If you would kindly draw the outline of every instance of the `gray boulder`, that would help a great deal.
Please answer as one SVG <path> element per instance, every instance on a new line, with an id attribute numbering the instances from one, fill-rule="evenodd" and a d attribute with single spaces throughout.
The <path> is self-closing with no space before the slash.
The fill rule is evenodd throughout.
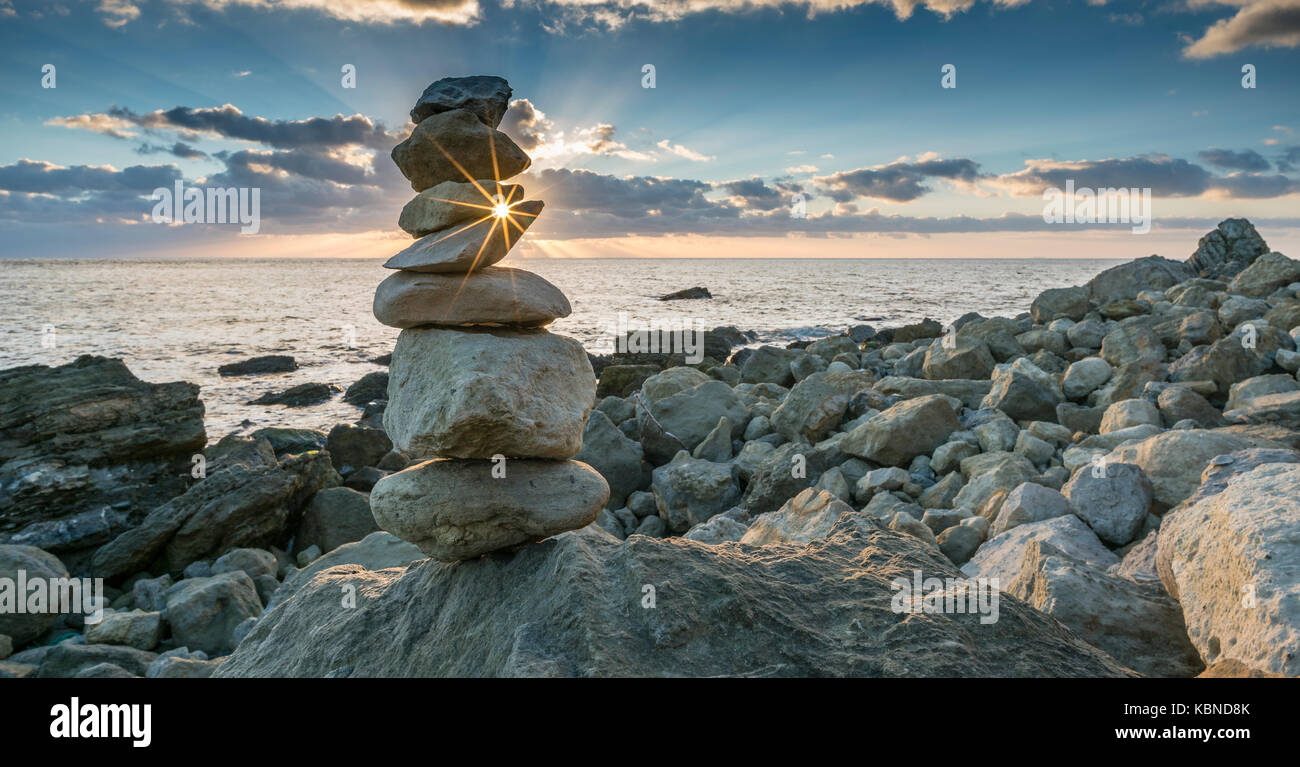
<path id="1" fill-rule="evenodd" d="M 741 500 L 741 491 L 734 467 L 693 458 L 683 451 L 670 462 L 652 471 L 651 487 L 656 499 L 658 514 L 673 532 L 683 533 L 736 505 Z"/>
<path id="2" fill-rule="evenodd" d="M 1160 578 L 1170 594 L 1180 601 L 1190 640 L 1208 666 L 1231 660 L 1253 671 L 1294 677 L 1300 675 L 1300 545 L 1294 532 L 1300 527 L 1300 466 L 1293 464 L 1266 464 L 1237 477 L 1220 492 L 1166 516 L 1159 532 L 1157 561 Z"/>
<path id="3" fill-rule="evenodd" d="M 592 411 L 583 432 L 583 446 L 574 459 L 592 467 L 604 477 L 610 488 L 609 504 L 613 509 L 622 507 L 628 495 L 641 486 L 644 450 L 640 444 L 630 439 L 601 411 Z"/>
<path id="4" fill-rule="evenodd" d="M 172 587 L 167 594 L 167 620 L 178 644 L 213 655 L 221 655 L 232 651 L 237 643 L 234 637 L 235 628 L 246 619 L 260 615 L 263 607 L 252 579 L 241 570 L 207 577 L 191 578 L 183 580 Z"/>
<path id="5" fill-rule="evenodd" d="M 1103 541 L 1116 546 L 1127 544 L 1135 538 L 1148 514 L 1153 497 L 1153 487 L 1140 467 L 1131 464 L 1101 462 L 1078 469 L 1062 490 L 1073 506 L 1075 513 L 1090 526 Z"/>
<path id="6" fill-rule="evenodd" d="M 1000 600 L 1000 620 L 981 624 L 980 615 L 915 612 L 903 618 L 895 611 L 898 575 L 916 570 L 941 579 L 962 577 L 935 548 L 916 539 L 846 520 L 822 540 L 773 548 L 633 536 L 623 543 L 593 529 L 578 530 L 508 557 L 446 565 L 429 561 L 401 571 L 372 572 L 351 566 L 326 571 L 259 622 L 214 677 L 430 676 L 567 677 L 631 676 L 1126 676 L 1132 673 L 1049 618 L 1011 598 Z M 338 610 L 338 593 L 351 585 L 359 596 L 356 609 Z M 736 615 L 746 616 L 744 632 L 719 631 L 717 627 L 734 625 Z"/>
<path id="7" fill-rule="evenodd" d="M 368 495 L 346 487 L 336 487 L 319 490 L 305 509 L 294 543 L 295 551 L 302 551 L 315 544 L 324 553 L 345 544 L 360 540 L 378 529 L 371 512 Z"/>
<path id="8" fill-rule="evenodd" d="M 5 590 L 12 590 L 6 600 L 18 598 L 26 599 L 28 595 L 16 593 L 20 570 L 24 573 L 27 582 L 31 583 L 39 581 L 49 583 L 51 579 L 63 579 L 70 575 L 58 557 L 36 547 L 19 545 L 0 545 L 0 583 L 12 584 Z M 16 605 L 8 605 L 0 611 L 0 634 L 9 636 L 13 645 L 21 646 L 41 636 L 58 618 L 58 611 L 36 612 L 19 612 Z"/>

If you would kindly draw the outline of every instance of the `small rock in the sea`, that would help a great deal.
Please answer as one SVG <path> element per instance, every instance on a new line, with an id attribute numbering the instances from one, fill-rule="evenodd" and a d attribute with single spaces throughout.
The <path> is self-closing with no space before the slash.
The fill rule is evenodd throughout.
<path id="1" fill-rule="evenodd" d="M 667 294 L 659 297 L 659 300 L 665 301 L 670 300 L 693 299 L 708 299 L 712 298 L 710 291 L 705 287 L 697 286 Z"/>
<path id="2" fill-rule="evenodd" d="M 293 387 L 281 393 L 268 393 L 247 403 L 251 405 L 283 405 L 287 407 L 306 407 L 320 404 L 328 400 L 340 389 L 336 386 L 316 383 L 309 383 Z"/>
<path id="3" fill-rule="evenodd" d="M 273 373 L 290 372 L 297 370 L 297 364 L 292 356 L 284 355 L 268 355 L 253 358 L 239 362 L 222 365 L 218 368 L 218 374 L 225 376 L 250 375 Z"/>

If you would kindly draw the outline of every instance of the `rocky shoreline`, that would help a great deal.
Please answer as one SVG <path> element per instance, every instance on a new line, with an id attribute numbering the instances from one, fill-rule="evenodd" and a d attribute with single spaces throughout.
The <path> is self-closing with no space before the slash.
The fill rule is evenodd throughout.
<path id="1" fill-rule="evenodd" d="M 1247 221 L 1229 219 L 1204 237 L 1187 262 L 1149 257 L 1107 269 L 1083 286 L 1045 291 L 1017 318 L 968 316 L 893 328 L 857 327 L 811 342 L 751 348 L 744 332 L 722 327 L 705 334 L 704 361 L 688 366 L 680 354 L 621 354 L 589 359 L 597 379 L 576 456 L 609 484 L 609 499 L 588 527 L 483 556 L 444 564 L 377 527 L 368 496 L 376 484 L 429 457 L 396 450 L 384 425 L 389 377 L 372 373 L 347 391 L 361 418 L 325 432 L 274 428 L 207 442 L 197 386 L 139 382 L 120 361 L 90 357 L 59 367 L 31 366 L 0 371 L 0 577 L 103 577 L 106 618 L 88 625 L 81 613 L 0 615 L 0 676 L 738 675 L 1077 676 L 1300 675 L 1300 353 L 1300 263 L 1271 251 Z M 1002 618 L 988 625 L 971 613 L 899 614 L 890 608 L 894 579 L 914 571 L 948 579 L 1000 579 Z M 563 505 L 564 489 L 555 489 L 545 503 Z"/>

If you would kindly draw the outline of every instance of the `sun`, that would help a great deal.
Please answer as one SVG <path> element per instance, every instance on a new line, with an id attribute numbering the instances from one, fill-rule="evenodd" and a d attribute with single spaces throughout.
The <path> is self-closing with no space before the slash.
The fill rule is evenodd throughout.
<path id="1" fill-rule="evenodd" d="M 495 203 L 492 208 L 492 215 L 499 219 L 505 219 L 510 213 L 510 206 L 504 202 L 501 195 L 497 194 L 495 197 Z"/>

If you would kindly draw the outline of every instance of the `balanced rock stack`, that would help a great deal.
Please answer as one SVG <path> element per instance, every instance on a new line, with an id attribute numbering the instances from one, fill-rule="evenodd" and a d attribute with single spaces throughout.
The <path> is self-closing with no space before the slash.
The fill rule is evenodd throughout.
<path id="1" fill-rule="evenodd" d="M 402 328 L 392 358 L 384 425 L 396 449 L 414 456 L 433 458 L 383 478 L 371 491 L 371 510 L 380 528 L 413 543 L 436 559 L 455 562 L 589 525 L 608 499 L 608 484 L 592 467 L 569 459 L 580 451 L 584 424 L 594 403 L 595 375 L 580 343 L 548 332 L 544 326 L 571 312 L 567 297 L 542 277 L 523 270 L 497 266 L 543 207 L 541 201 L 523 201 L 522 187 L 500 182 L 527 169 L 531 159 L 498 129 L 512 92 L 504 78 L 478 76 L 438 80 L 427 88 L 410 113 L 415 128 L 391 155 L 418 195 L 403 208 L 398 224 L 418 240 L 384 264 L 397 271 L 377 286 L 373 311 L 381 323 Z"/>

